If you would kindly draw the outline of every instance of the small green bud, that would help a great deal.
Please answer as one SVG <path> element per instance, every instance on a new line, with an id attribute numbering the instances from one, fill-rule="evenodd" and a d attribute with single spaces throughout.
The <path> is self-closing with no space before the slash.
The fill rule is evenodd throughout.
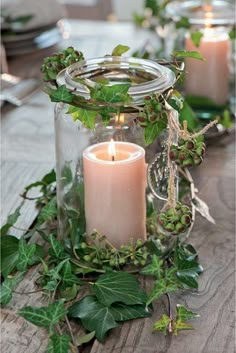
<path id="1" fill-rule="evenodd" d="M 179 222 L 179 223 L 176 224 L 175 229 L 176 232 L 179 233 L 183 232 L 185 229 L 185 228 L 183 224 Z"/>
<path id="2" fill-rule="evenodd" d="M 193 157 L 194 163 L 194 165 L 197 166 L 201 164 L 203 159 L 201 159 L 203 158 L 196 155 Z"/>
<path id="3" fill-rule="evenodd" d="M 188 167 L 193 166 L 194 163 L 192 158 L 188 158 L 182 161 L 182 164 L 184 167 Z"/>
<path id="4" fill-rule="evenodd" d="M 181 223 L 184 225 L 189 225 L 187 224 L 191 223 L 191 219 L 189 215 L 183 215 L 181 218 Z"/>
<path id="5" fill-rule="evenodd" d="M 193 140 L 188 140 L 190 141 L 186 141 L 185 145 L 187 149 L 192 150 L 195 148 L 195 144 Z"/>
<path id="6" fill-rule="evenodd" d="M 86 244 L 88 243 L 82 242 L 80 246 L 82 250 L 83 249 L 86 249 L 88 245 Z"/>
<path id="7" fill-rule="evenodd" d="M 170 208 L 169 210 L 168 208 L 168 212 L 167 210 L 166 215 L 171 217 L 176 215 L 176 213 L 175 209 Z"/>
<path id="8" fill-rule="evenodd" d="M 171 216 L 170 221 L 173 223 L 178 222 L 180 218 L 178 214 L 174 214 L 176 215 Z"/>
<path id="9" fill-rule="evenodd" d="M 90 262 L 91 260 L 91 256 L 87 255 L 86 254 L 83 258 L 86 262 Z"/>
<path id="10" fill-rule="evenodd" d="M 170 232 L 174 231 L 175 227 L 172 223 L 168 223 L 165 227 L 165 229 L 169 232 Z"/>

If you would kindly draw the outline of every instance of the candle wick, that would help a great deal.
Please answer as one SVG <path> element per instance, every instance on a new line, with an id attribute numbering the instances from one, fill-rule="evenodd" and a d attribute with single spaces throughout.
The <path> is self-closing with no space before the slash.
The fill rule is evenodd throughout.
<path id="1" fill-rule="evenodd" d="M 112 160 L 114 163 L 115 159 L 115 156 L 113 154 L 112 156 Z"/>

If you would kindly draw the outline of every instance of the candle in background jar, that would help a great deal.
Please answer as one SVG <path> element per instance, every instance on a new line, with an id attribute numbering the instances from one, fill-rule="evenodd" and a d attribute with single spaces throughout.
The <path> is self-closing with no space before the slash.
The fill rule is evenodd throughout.
<path id="1" fill-rule="evenodd" d="M 199 47 L 196 47 L 188 34 L 186 37 L 185 46 L 186 51 L 199 51 L 205 60 L 204 61 L 188 58 L 187 57 L 186 62 L 185 91 L 187 95 L 199 96 L 209 98 L 217 105 L 222 105 L 226 103 L 228 99 L 229 83 L 229 69 L 230 47 L 230 40 L 226 30 L 222 27 L 209 27 L 207 19 L 211 19 L 212 15 L 210 11 L 206 16 L 205 28 L 203 31 L 203 35 L 201 39 Z"/>
<path id="2" fill-rule="evenodd" d="M 129 244 L 131 239 L 135 240 L 139 239 L 146 240 L 146 203 L 145 199 L 146 181 L 146 175 L 145 152 L 143 148 L 135 144 L 126 142 L 116 142 L 112 141 L 97 144 L 90 146 L 83 152 L 85 199 L 86 233 L 89 234 L 96 230 L 107 238 L 114 246 L 118 247 L 124 244 Z"/>

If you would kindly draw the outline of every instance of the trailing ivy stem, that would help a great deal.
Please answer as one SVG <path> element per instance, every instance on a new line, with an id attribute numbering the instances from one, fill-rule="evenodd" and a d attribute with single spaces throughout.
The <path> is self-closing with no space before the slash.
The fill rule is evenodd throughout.
<path id="1" fill-rule="evenodd" d="M 170 323 L 168 325 L 168 332 L 171 333 L 172 333 L 173 329 L 172 328 L 172 318 L 173 320 L 171 306 L 171 301 L 169 293 L 165 293 L 166 297 L 167 297 L 168 305 L 168 315 L 170 319 Z"/>
<path id="2" fill-rule="evenodd" d="M 14 290 L 13 292 L 17 294 L 24 295 L 33 294 L 38 292 L 42 292 L 45 290 L 43 289 L 38 289 L 38 290 L 26 292 L 19 292 Z"/>
<path id="3" fill-rule="evenodd" d="M 65 315 L 65 320 L 71 336 L 73 344 L 76 346 L 77 346 L 76 343 L 73 333 L 72 328 L 71 326 L 67 315 Z"/>
<path id="4" fill-rule="evenodd" d="M 71 343 L 69 343 L 70 348 L 72 353 L 78 353 L 78 351 L 77 346 Z M 59 325 L 56 325 L 56 329 L 61 336 L 63 335 L 63 333 Z"/>
<path id="5" fill-rule="evenodd" d="M 75 257 L 79 262 L 80 260 L 80 259 L 77 254 L 74 247 L 73 246 L 72 250 Z"/>

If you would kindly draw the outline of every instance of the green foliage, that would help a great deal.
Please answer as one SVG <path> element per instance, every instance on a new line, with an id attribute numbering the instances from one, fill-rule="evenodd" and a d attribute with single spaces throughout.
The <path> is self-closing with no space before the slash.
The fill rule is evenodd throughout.
<path id="1" fill-rule="evenodd" d="M 91 91 L 91 97 L 94 101 L 99 102 L 103 102 L 108 104 L 117 103 L 127 103 L 130 101 L 130 97 L 128 93 L 129 87 L 130 89 L 131 84 L 117 84 L 110 86 L 98 85 L 94 88 L 91 88 L 90 93 Z"/>
<path id="2" fill-rule="evenodd" d="M 41 69 L 43 75 L 43 79 L 52 83 L 55 83 L 56 78 L 59 72 L 65 68 L 76 62 L 83 60 L 84 58 L 82 53 L 77 51 L 72 47 L 68 47 L 68 48 L 58 53 L 44 59 L 43 62 Z"/>
<path id="3" fill-rule="evenodd" d="M 93 331 L 89 333 L 78 337 L 77 340 L 77 345 L 80 346 L 91 341 L 94 337 L 95 335 L 95 331 Z"/>
<path id="4" fill-rule="evenodd" d="M 86 296 L 81 300 L 73 305 L 69 310 L 69 315 L 74 318 L 79 318 L 85 328 L 89 331 L 96 331 L 96 336 L 99 341 L 103 342 L 106 332 L 111 329 L 118 326 L 114 319 L 112 314 L 110 308 L 98 302 L 95 296 Z"/>
<path id="5" fill-rule="evenodd" d="M 86 128 L 93 129 L 95 126 L 95 120 L 97 113 L 96 111 L 83 109 L 78 107 L 70 106 L 68 110 L 68 114 L 69 112 L 72 116 L 74 121 L 79 120 L 83 123 Z"/>
<path id="6" fill-rule="evenodd" d="M 52 102 L 62 102 L 67 103 L 69 104 L 73 102 L 74 97 L 72 93 L 66 86 L 67 85 L 62 85 L 54 89 L 53 89 L 49 87 L 45 87 L 44 90 L 49 96 Z"/>
<path id="7" fill-rule="evenodd" d="M 150 313 L 146 310 L 144 305 L 127 305 L 118 303 L 110 306 L 106 306 L 103 302 L 98 301 L 98 299 L 94 296 L 90 295 L 85 297 L 78 302 L 74 303 L 69 310 L 69 315 L 74 318 L 79 318 L 85 328 L 89 331 L 95 331 L 97 339 L 101 342 L 103 342 L 106 333 L 111 329 L 118 326 L 117 322 L 121 321 L 125 321 L 137 318 L 150 316 Z"/>
<path id="8" fill-rule="evenodd" d="M 100 302 L 108 306 L 116 302 L 120 302 L 129 305 L 141 304 L 145 303 L 146 298 L 146 294 L 139 288 L 139 284 L 136 277 L 130 273 L 124 272 L 108 272 L 107 274 L 101 275 L 95 283 L 93 289 L 99 301 Z"/>
<path id="9" fill-rule="evenodd" d="M 5 277 L 9 274 L 16 268 L 16 264 L 18 259 L 18 253 L 19 241 L 20 240 L 15 237 L 11 236 L 5 236 L 1 238 L 1 268 L 0 270 L 4 277 Z"/>
<path id="10" fill-rule="evenodd" d="M 166 128 L 166 122 L 161 120 L 159 120 L 154 123 L 155 124 L 150 124 L 146 127 L 145 128 L 145 144 L 148 145 L 155 141 L 155 140 L 160 133 Z"/>
<path id="11" fill-rule="evenodd" d="M 67 311 L 64 306 L 64 300 L 58 300 L 46 307 L 36 307 L 26 306 L 19 310 L 18 314 L 23 317 L 28 321 L 32 323 L 37 326 L 46 328 L 50 332 L 52 332 L 54 325 L 58 324 L 65 316 L 67 313 Z"/>
<path id="12" fill-rule="evenodd" d="M 168 329 L 168 327 L 171 323 L 171 318 L 165 314 L 159 319 L 159 320 L 154 323 L 153 327 L 153 331 L 158 331 L 164 333 L 166 335 L 167 335 Z"/>
<path id="13" fill-rule="evenodd" d="M 13 291 L 22 280 L 24 276 L 24 274 L 22 273 L 20 273 L 13 277 L 7 277 L 2 284 L 0 290 L 0 304 L 4 306 L 9 303 L 12 298 L 12 293 Z"/>
<path id="14" fill-rule="evenodd" d="M 112 56 L 120 56 L 124 53 L 128 51 L 130 48 L 128 46 L 122 45 L 118 45 L 113 49 L 112 54 Z"/>
<path id="15" fill-rule="evenodd" d="M 154 286 L 151 291 L 149 295 L 148 299 L 146 303 L 148 305 L 152 303 L 153 301 L 157 300 L 164 294 L 172 292 L 177 292 L 180 287 L 176 281 L 175 274 L 176 270 L 174 269 L 170 269 L 172 270 L 167 270 L 164 278 L 155 281 Z"/>
<path id="16" fill-rule="evenodd" d="M 34 244 L 28 245 L 24 239 L 22 237 L 19 242 L 19 254 L 17 262 L 17 269 L 21 271 L 25 271 L 27 269 L 28 265 L 32 265 L 34 262 L 34 256 L 36 252 L 36 244 Z"/>
<path id="17" fill-rule="evenodd" d="M 177 318 L 183 321 L 193 319 L 199 317 L 199 315 L 185 308 L 183 305 L 177 304 L 176 308 L 177 312 Z"/>
<path id="18" fill-rule="evenodd" d="M 203 33 L 199 31 L 194 31 L 196 32 L 192 32 L 191 35 L 191 39 L 195 46 L 198 47 L 199 47 L 202 36 L 203 38 Z"/>
<path id="19" fill-rule="evenodd" d="M 233 126 L 233 122 L 231 118 L 229 110 L 224 110 L 224 111 L 220 120 L 220 123 L 226 128 L 231 128 Z"/>
<path id="20" fill-rule="evenodd" d="M 49 253 L 51 257 L 57 259 L 61 260 L 68 256 L 67 255 L 63 246 L 52 234 L 50 234 L 49 239 L 51 247 L 49 249 Z"/>
<path id="21" fill-rule="evenodd" d="M 151 263 L 142 269 L 140 273 L 144 275 L 153 276 L 157 279 L 161 279 L 162 278 L 164 273 L 163 264 L 164 264 L 163 260 L 159 257 L 153 254 Z"/>
<path id="22" fill-rule="evenodd" d="M 191 25 L 188 18 L 183 16 L 177 23 L 176 21 L 176 28 L 178 29 L 183 28 L 188 29 L 192 26 Z"/>
<path id="23" fill-rule="evenodd" d="M 176 246 L 175 251 L 173 255 L 173 260 L 175 265 L 177 269 L 176 275 L 180 283 L 187 287 L 192 288 L 198 288 L 198 282 L 197 282 L 199 275 L 203 272 L 203 268 L 202 267 L 196 260 L 196 252 L 194 248 L 190 246 L 184 245 L 177 243 Z"/>
<path id="24" fill-rule="evenodd" d="M 204 59 L 200 53 L 196 51 L 175 51 L 173 55 L 174 57 L 179 58 L 191 58 L 200 60 L 204 60 Z"/>
<path id="25" fill-rule="evenodd" d="M 236 38 L 236 27 L 235 26 L 230 30 L 229 35 L 230 39 L 233 40 Z"/>
<path id="26" fill-rule="evenodd" d="M 39 214 L 38 219 L 38 224 L 41 224 L 45 222 L 50 222 L 54 220 L 57 216 L 57 204 L 56 197 L 53 197 L 42 209 Z"/>
<path id="27" fill-rule="evenodd" d="M 176 309 L 176 315 L 175 319 L 171 319 L 170 317 L 164 314 L 159 320 L 154 323 L 153 327 L 153 331 L 157 331 L 162 332 L 166 335 L 169 331 L 169 333 L 173 333 L 174 335 L 178 335 L 180 331 L 187 330 L 191 330 L 193 329 L 192 325 L 189 324 L 185 321 L 188 320 L 193 319 L 200 316 L 195 313 L 185 308 L 184 306 L 177 304 Z"/>
<path id="28" fill-rule="evenodd" d="M 66 335 L 60 335 L 55 333 L 50 336 L 50 337 L 46 353 L 68 353 L 69 351 L 69 344 L 71 340 L 70 336 Z"/>
<path id="29" fill-rule="evenodd" d="M 7 219 L 6 224 L 2 226 L 1 231 L 0 229 L 1 236 L 3 236 L 7 235 L 9 230 L 17 221 L 20 216 L 20 211 L 24 203 L 23 201 L 16 209 L 13 213 L 8 216 Z"/>

